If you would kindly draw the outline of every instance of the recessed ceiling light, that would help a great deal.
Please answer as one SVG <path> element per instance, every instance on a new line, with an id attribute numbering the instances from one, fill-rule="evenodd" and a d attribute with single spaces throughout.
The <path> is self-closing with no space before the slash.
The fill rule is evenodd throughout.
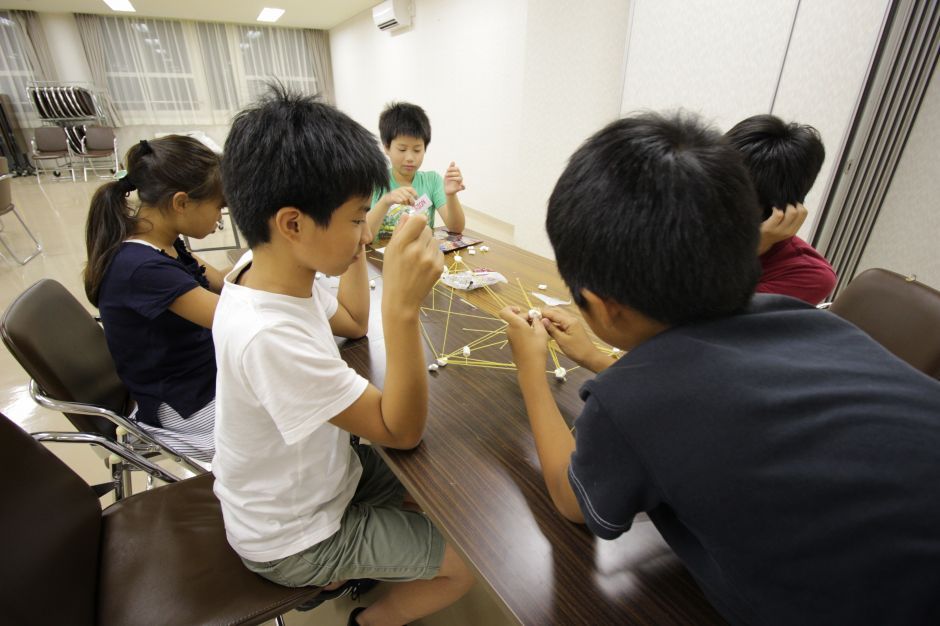
<path id="1" fill-rule="evenodd" d="M 264 7 L 257 17 L 257 21 L 266 22 L 275 22 L 284 14 L 285 10 L 278 8 L 272 8 Z"/>
<path id="2" fill-rule="evenodd" d="M 115 11 L 128 12 L 136 12 L 136 10 L 131 4 L 130 0 L 103 0 L 111 9 Z"/>

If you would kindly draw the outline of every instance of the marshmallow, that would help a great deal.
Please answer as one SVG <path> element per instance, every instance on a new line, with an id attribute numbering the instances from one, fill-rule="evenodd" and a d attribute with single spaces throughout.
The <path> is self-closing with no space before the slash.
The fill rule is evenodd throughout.
<path id="1" fill-rule="evenodd" d="M 542 290 L 546 290 L 547 289 L 547 285 L 545 284 L 539 284 L 538 287 L 538 289 Z"/>
<path id="2" fill-rule="evenodd" d="M 469 346 L 464 346 L 462 350 L 463 356 L 468 358 L 471 354 L 471 350 Z"/>
<path id="3" fill-rule="evenodd" d="M 539 309 L 532 308 L 528 312 L 528 319 L 535 321 L 541 319 L 542 315 Z"/>
<path id="4" fill-rule="evenodd" d="M 447 365 L 448 361 L 447 357 L 441 357 L 436 360 L 436 364 L 441 367 L 445 367 Z"/>
<path id="5" fill-rule="evenodd" d="M 462 258 L 461 255 L 457 254 L 455 254 L 453 258 L 454 263 L 458 263 L 462 262 Z"/>
<path id="6" fill-rule="evenodd" d="M 369 287 L 372 291 L 373 290 L 376 288 L 376 281 L 374 280 L 370 280 L 369 283 Z"/>
<path id="7" fill-rule="evenodd" d="M 437 363 L 432 363 L 428 365 L 428 370 L 434 372 L 432 371 L 436 371 L 440 368 L 439 367 Z"/>
<path id="8" fill-rule="evenodd" d="M 476 250 L 472 248 L 470 249 L 469 250 L 469 254 L 472 255 L 476 255 Z"/>
<path id="9" fill-rule="evenodd" d="M 557 380 L 565 380 L 567 372 L 564 367 L 559 367 L 554 370 L 554 375 Z"/>

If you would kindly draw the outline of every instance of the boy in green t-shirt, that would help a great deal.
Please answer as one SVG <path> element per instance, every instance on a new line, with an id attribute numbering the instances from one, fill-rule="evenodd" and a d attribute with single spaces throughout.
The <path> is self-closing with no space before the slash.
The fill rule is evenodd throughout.
<path id="1" fill-rule="evenodd" d="M 439 212 L 450 232 L 463 232 L 466 218 L 456 193 L 464 189 L 462 173 L 452 160 L 444 176 L 432 171 L 419 171 L 431 138 L 430 122 L 424 110 L 419 106 L 408 103 L 390 103 L 382 113 L 379 122 L 380 135 L 385 151 L 391 162 L 388 191 L 376 189 L 373 194 L 371 208 L 367 218 L 368 223 L 377 240 L 390 237 L 402 214 L 410 207 L 421 213 L 426 213 L 428 223 L 433 229 L 435 225 L 435 213 Z"/>

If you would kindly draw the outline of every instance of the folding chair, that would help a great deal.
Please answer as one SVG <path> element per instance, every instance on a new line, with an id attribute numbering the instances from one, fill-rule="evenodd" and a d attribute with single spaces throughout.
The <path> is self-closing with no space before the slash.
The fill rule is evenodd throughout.
<path id="1" fill-rule="evenodd" d="M 914 367 L 940 381 L 940 292 L 919 282 L 913 277 L 908 277 L 883 269 L 868 269 L 855 277 L 829 306 L 829 310 L 859 327 L 888 350 Z"/>
<path id="2" fill-rule="evenodd" d="M 0 451 L 6 471 L 0 472 L 0 490 L 4 495 L 4 512 L 0 519 L 0 533 L 4 538 L 4 555 L 0 562 L 2 614 L 9 623 L 69 624 L 79 626 L 106 624 L 113 626 L 161 624 L 258 624 L 274 618 L 283 626 L 280 615 L 318 596 L 320 587 L 285 588 L 249 572 L 227 542 L 219 503 L 212 491 L 214 476 L 208 474 L 168 485 L 121 500 L 102 511 L 94 492 L 67 465 L 0 413 Z"/>
<path id="3" fill-rule="evenodd" d="M 5 225 L 0 219 L 0 242 L 12 258 L 20 265 L 24 265 L 42 252 L 42 247 L 40 243 L 30 230 L 12 201 L 11 184 L 12 174 L 9 173 L 6 157 L 0 157 L 0 218 L 11 213 L 16 217 L 29 237 L 33 242 L 35 247 L 31 253 L 23 259 L 15 254 L 3 234 Z"/>
<path id="4" fill-rule="evenodd" d="M 101 178 L 95 163 L 105 160 L 112 176 L 120 170 L 117 141 L 113 128 L 96 126 L 86 126 L 84 136 L 81 141 L 81 146 L 79 155 L 82 159 L 84 180 L 88 181 L 87 172 L 90 168 Z"/>
<path id="5" fill-rule="evenodd" d="M 36 169 L 37 181 L 41 182 L 40 175 L 51 171 L 56 178 L 60 177 L 62 169 L 70 169 L 73 183 L 75 181 L 74 156 L 68 142 L 68 138 L 64 128 L 57 126 L 47 126 L 35 129 L 35 135 L 31 141 L 32 151 L 32 157 Z M 48 168 L 46 164 L 52 162 L 52 169 Z"/>
<path id="6" fill-rule="evenodd" d="M 112 453 L 108 458 L 113 482 L 100 486 L 103 493 L 114 488 L 116 500 L 131 494 L 130 470 L 141 469 L 151 478 L 172 482 L 180 478 L 150 461 L 153 456 L 165 455 L 196 474 L 206 473 L 204 468 L 128 418 L 133 403 L 129 392 L 118 376 L 101 327 L 80 303 L 59 282 L 44 278 L 31 286 L 10 305 L 0 321 L 0 336 L 7 348 L 31 378 L 29 392 L 34 401 L 46 408 L 62 412 L 80 433 L 42 433 L 42 440 L 79 440 L 97 444 Z M 122 452 L 135 457 L 131 463 Z"/>

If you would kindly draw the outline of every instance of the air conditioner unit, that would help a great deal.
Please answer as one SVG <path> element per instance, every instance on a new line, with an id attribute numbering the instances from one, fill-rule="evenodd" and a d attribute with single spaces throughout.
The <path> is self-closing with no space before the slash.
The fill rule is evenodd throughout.
<path id="1" fill-rule="evenodd" d="M 382 31 L 393 31 L 410 25 L 411 21 L 410 0 L 386 0 L 373 8 L 372 13 L 375 25 Z"/>

